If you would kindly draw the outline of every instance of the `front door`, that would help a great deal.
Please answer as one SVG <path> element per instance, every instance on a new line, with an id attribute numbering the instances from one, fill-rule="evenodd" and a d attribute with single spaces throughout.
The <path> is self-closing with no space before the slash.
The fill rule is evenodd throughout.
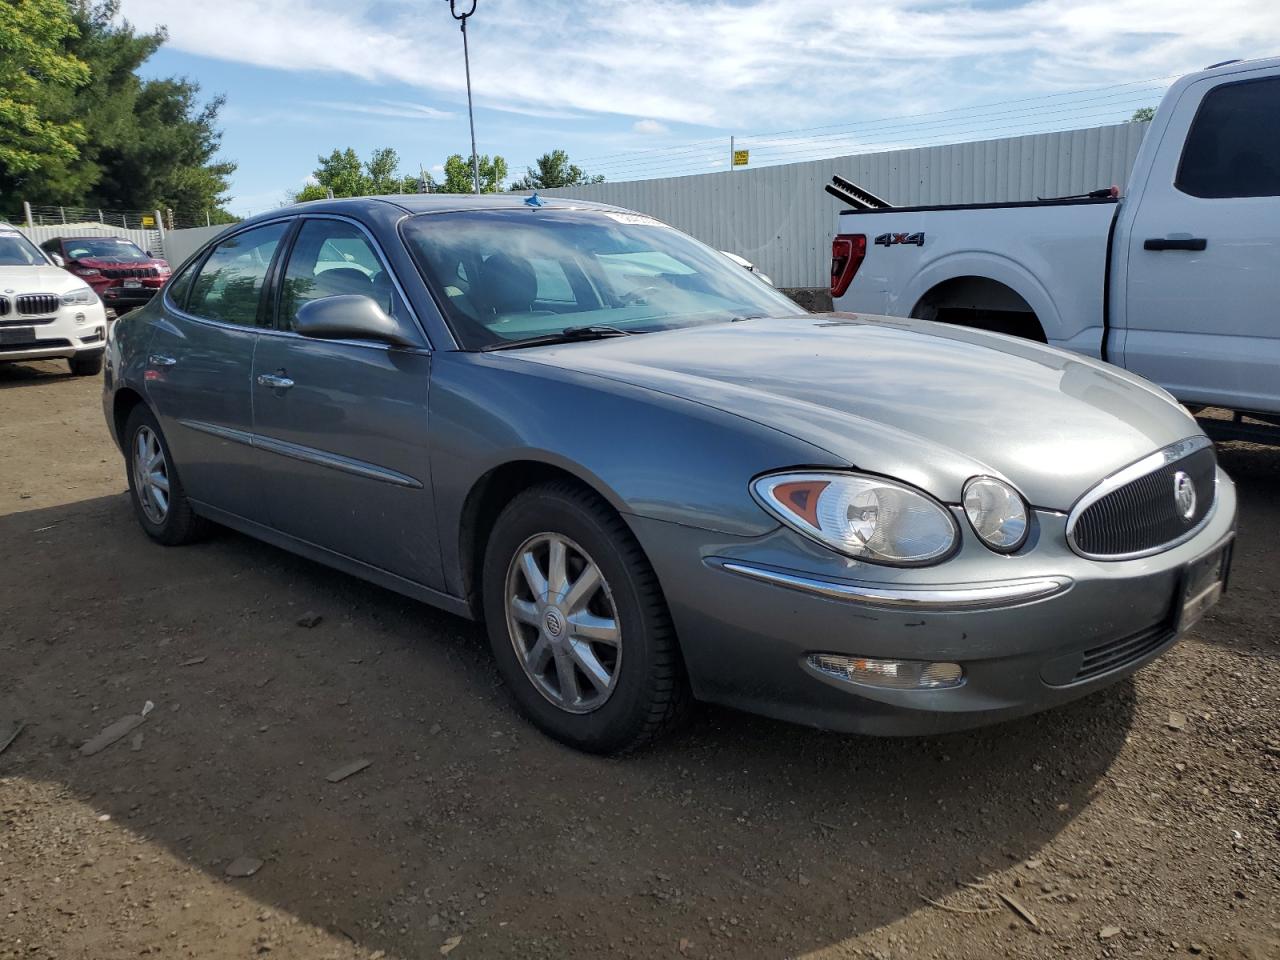
<path id="1" fill-rule="evenodd" d="M 1211 402 L 1241 410 L 1280 411 L 1280 75 L 1241 79 L 1239 75 L 1200 81 L 1184 90 L 1165 131 L 1127 239 L 1127 283 L 1122 335 L 1124 367 L 1162 384 L 1184 403 Z"/>
<path id="2" fill-rule="evenodd" d="M 406 306 L 396 292 L 386 265 L 363 230 L 348 220 L 316 218 L 303 221 L 286 261 L 279 290 L 276 330 L 261 335 L 254 361 L 255 442 L 262 455 L 265 499 L 273 527 L 289 535 L 429 587 L 443 587 L 428 469 L 427 403 L 431 358 L 427 349 L 392 349 L 381 343 L 311 339 L 292 332 L 292 320 L 304 302 L 326 296 L 359 294 L 374 297 L 389 314 L 409 322 Z"/>
<path id="3" fill-rule="evenodd" d="M 259 523 L 267 519 L 260 496 L 258 459 L 252 446 L 253 423 L 251 381 L 254 354 L 265 313 L 263 295 L 270 266 L 289 225 L 284 220 L 245 231 L 220 242 L 204 261 L 190 266 L 168 286 L 162 305 L 163 317 L 155 326 L 150 340 L 145 380 L 148 397 L 161 424 L 186 492 L 191 499 Z"/>

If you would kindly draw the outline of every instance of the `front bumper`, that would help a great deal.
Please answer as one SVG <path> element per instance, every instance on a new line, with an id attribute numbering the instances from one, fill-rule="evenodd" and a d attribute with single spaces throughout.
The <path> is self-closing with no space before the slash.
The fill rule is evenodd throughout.
<path id="1" fill-rule="evenodd" d="M 1176 617 L 1184 571 L 1189 563 L 1228 542 L 1235 532 L 1236 500 L 1233 483 L 1220 470 L 1216 508 L 1206 524 L 1193 539 L 1154 556 L 1122 562 L 1090 561 L 1069 550 L 1063 515 L 1037 511 L 1033 542 L 1017 556 L 999 556 L 985 549 L 962 521 L 965 541 L 957 557 L 932 568 L 892 569 L 844 560 L 781 528 L 759 539 L 738 539 L 638 517 L 627 517 L 662 582 L 696 695 L 702 699 L 821 728 L 880 735 L 920 735 L 974 727 L 1040 711 L 1113 684 L 1159 656 L 1178 640 Z M 822 673 L 807 663 L 811 653 L 962 664 L 964 685 L 947 689 L 888 689 L 857 684 Z"/>
<path id="2" fill-rule="evenodd" d="M 96 290 L 103 303 L 107 307 L 114 309 L 121 307 L 128 308 L 144 305 L 150 301 L 160 289 L 160 285 L 154 286 L 144 286 L 135 288 L 113 285 Z"/>
<path id="3" fill-rule="evenodd" d="M 28 317 L 6 316 L 0 326 L 0 362 L 68 358 L 84 353 L 102 352 L 106 347 L 107 324 L 104 306 L 98 303 L 60 307 L 54 315 Z"/>

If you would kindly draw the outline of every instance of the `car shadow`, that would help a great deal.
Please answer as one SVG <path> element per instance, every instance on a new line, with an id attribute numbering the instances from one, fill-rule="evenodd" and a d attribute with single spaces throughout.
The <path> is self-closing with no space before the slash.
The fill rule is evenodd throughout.
<path id="1" fill-rule="evenodd" d="M 74 379 L 65 360 L 35 360 L 31 361 L 10 361 L 0 362 L 0 390 L 27 386 L 64 379 Z"/>
<path id="2" fill-rule="evenodd" d="M 0 759 L 0 774 L 48 782 L 81 797 L 152 847 L 164 849 L 220 879 L 229 860 L 246 855 L 266 862 L 257 875 L 233 882 L 261 903 L 391 956 L 435 956 L 446 934 L 482 937 L 485 956 L 671 952 L 682 938 L 696 957 L 712 942 L 720 952 L 783 957 L 837 942 L 905 916 L 979 875 L 1033 856 L 1083 809 L 1126 739 L 1136 704 L 1131 681 L 1048 714 L 966 734 L 894 741 L 829 734 L 714 708 L 699 709 L 686 730 L 628 758 L 612 760 L 575 753 L 541 736 L 513 712 L 478 626 L 228 531 L 189 548 L 165 549 L 144 538 L 124 494 L 0 516 L 0 538 L 24 558 L 24 590 L 11 598 L 0 646 L 0 704 L 30 727 Z M 155 704 L 139 751 L 122 742 L 86 758 L 75 747 L 148 700 Z M 325 775 L 357 759 L 372 766 L 336 784 Z M 72 602 L 59 602 L 40 584 L 76 584 Z"/>

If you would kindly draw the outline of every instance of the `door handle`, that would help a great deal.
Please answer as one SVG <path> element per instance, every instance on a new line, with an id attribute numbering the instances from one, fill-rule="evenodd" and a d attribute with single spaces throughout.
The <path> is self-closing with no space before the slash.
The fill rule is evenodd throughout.
<path id="1" fill-rule="evenodd" d="M 1207 238 L 1149 238 L 1144 241 L 1143 249 L 1149 251 L 1167 251 L 1171 250 L 1194 251 L 1204 251 L 1207 246 Z"/>
<path id="2" fill-rule="evenodd" d="M 294 381 L 284 376 L 272 374 L 259 374 L 256 378 L 258 384 L 279 390 L 286 390 L 294 386 Z"/>
<path id="3" fill-rule="evenodd" d="M 175 358 L 163 355 L 153 354 L 148 356 L 148 364 L 154 367 L 169 367 L 173 366 L 178 362 Z"/>

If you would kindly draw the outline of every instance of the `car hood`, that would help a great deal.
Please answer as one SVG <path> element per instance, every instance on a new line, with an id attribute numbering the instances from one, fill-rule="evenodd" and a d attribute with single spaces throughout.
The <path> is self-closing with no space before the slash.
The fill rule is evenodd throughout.
<path id="1" fill-rule="evenodd" d="M 958 503 L 964 481 L 974 475 L 994 475 L 1015 484 L 1032 505 L 1063 512 L 1100 479 L 1166 445 L 1201 432 L 1195 421 L 1160 388 L 1099 361 L 1018 339 L 948 325 L 912 320 L 835 314 L 745 321 L 545 348 L 529 348 L 510 355 L 613 379 L 713 406 L 800 438 L 858 469 L 895 477 L 919 486 L 945 502 Z"/>
<path id="2" fill-rule="evenodd" d="M 50 265 L 41 266 L 0 266 L 0 295 L 14 296 L 29 293 L 60 293 L 76 287 L 84 287 L 85 283 L 62 268 Z"/>

